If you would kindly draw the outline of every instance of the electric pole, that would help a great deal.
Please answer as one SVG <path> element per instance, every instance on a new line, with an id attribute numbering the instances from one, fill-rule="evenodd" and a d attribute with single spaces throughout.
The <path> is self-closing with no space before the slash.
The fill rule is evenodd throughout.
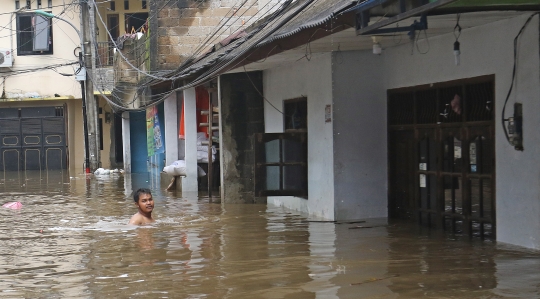
<path id="1" fill-rule="evenodd" d="M 85 160 L 90 162 L 90 165 L 85 165 L 85 168 L 89 168 L 93 171 L 100 167 L 100 153 L 99 142 L 98 119 L 97 102 L 94 96 L 93 79 L 93 58 L 94 60 L 92 38 L 91 33 L 94 31 L 92 27 L 94 22 L 89 19 L 95 15 L 89 11 L 94 9 L 93 4 L 89 4 L 87 0 L 80 0 L 81 37 L 83 60 L 86 71 L 85 90 L 84 90 L 86 98 L 86 119 L 82 120 L 86 122 L 88 131 L 87 134 L 89 157 Z"/>

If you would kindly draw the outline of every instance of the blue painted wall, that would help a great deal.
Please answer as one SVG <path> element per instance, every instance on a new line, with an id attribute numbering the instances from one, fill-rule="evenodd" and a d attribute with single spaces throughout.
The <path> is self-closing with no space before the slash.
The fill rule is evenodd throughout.
<path id="1" fill-rule="evenodd" d="M 130 132 L 131 154 L 131 163 L 132 172 L 135 173 L 147 172 L 147 162 L 148 156 L 146 134 L 146 111 L 140 112 L 130 112 Z"/>

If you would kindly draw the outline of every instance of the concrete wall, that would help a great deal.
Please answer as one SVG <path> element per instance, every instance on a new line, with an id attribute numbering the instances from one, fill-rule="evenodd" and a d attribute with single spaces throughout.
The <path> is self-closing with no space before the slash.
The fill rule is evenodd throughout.
<path id="1" fill-rule="evenodd" d="M 333 138 L 332 123 L 325 123 L 325 106 L 332 103 L 331 54 L 314 55 L 310 61 L 300 61 L 291 66 L 264 71 L 263 83 L 265 96 L 270 103 L 279 109 L 283 110 L 283 100 L 297 98 L 303 96 L 307 97 L 308 109 L 308 199 L 292 197 L 268 197 L 268 203 L 274 205 L 281 206 L 307 213 L 313 216 L 331 220 L 335 218 L 334 209 L 334 178 L 333 155 Z M 265 103 L 265 133 L 283 132 L 283 114 L 277 111 L 269 103 Z"/>
<path id="2" fill-rule="evenodd" d="M 222 125 L 222 130 L 220 144 L 221 151 L 220 155 L 223 172 L 221 188 L 224 203 L 250 203 L 264 201 L 264 199 L 255 197 L 255 188 L 254 175 L 255 171 L 254 134 L 264 132 L 264 100 L 257 90 L 262 91 L 262 72 L 251 72 L 248 77 L 243 73 L 223 75 L 220 79 L 221 102 L 220 106 Z M 257 86 L 255 90 L 253 83 Z"/>
<path id="3" fill-rule="evenodd" d="M 383 57 L 375 56 L 369 51 L 361 52 L 338 52 L 333 54 L 332 72 L 333 88 L 334 167 L 335 183 L 334 187 L 335 199 L 335 214 L 337 220 L 382 217 L 387 217 L 387 163 L 386 112 L 386 92 L 383 88 L 382 72 Z"/>
<path id="4" fill-rule="evenodd" d="M 384 90 L 393 88 L 440 82 L 483 75 L 495 74 L 496 184 L 497 240 L 531 248 L 540 248 L 540 161 L 540 136 L 536 130 L 540 125 L 540 102 L 538 98 L 540 93 L 539 31 L 538 16 L 535 16 L 520 38 L 516 82 L 506 110 L 506 117 L 510 116 L 514 102 L 523 102 L 524 114 L 524 152 L 516 151 L 505 139 L 500 120 L 504 102 L 512 80 L 513 56 L 513 40 L 527 19 L 528 15 L 500 21 L 486 25 L 464 30 L 461 35 L 461 65 L 455 66 L 452 45 L 455 39 L 452 33 L 431 39 L 429 53 L 422 55 L 417 52 L 411 55 L 411 44 L 385 49 L 381 57 L 384 62 Z"/>

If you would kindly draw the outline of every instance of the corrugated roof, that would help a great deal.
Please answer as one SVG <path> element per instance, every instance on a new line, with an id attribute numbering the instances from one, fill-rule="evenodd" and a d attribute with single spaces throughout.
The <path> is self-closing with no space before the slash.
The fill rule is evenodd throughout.
<path id="1" fill-rule="evenodd" d="M 316 0 L 300 14 L 281 28 L 274 34 L 268 38 L 260 42 L 258 46 L 264 45 L 276 40 L 291 36 L 303 30 L 319 26 L 331 20 L 331 18 L 345 9 L 355 4 L 355 1 L 349 0 L 337 0 L 332 1 L 326 0 Z"/>

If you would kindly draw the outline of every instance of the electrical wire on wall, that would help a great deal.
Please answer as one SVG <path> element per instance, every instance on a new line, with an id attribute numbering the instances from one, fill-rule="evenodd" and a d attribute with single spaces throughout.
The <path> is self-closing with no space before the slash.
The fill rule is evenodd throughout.
<path id="1" fill-rule="evenodd" d="M 509 120 L 505 118 L 505 114 L 506 106 L 513 90 L 514 83 L 516 79 L 516 72 L 518 55 L 517 50 L 518 52 L 518 46 L 519 38 L 534 16 L 539 15 L 540 12 L 535 12 L 527 18 L 526 22 L 523 25 L 514 39 L 513 46 L 514 51 L 513 52 L 513 65 L 511 81 L 509 89 L 506 97 L 504 102 L 501 114 L 501 122 L 503 129 L 504 134 L 506 138 L 510 145 L 514 145 L 511 140 L 508 131 L 506 127 L 506 122 Z"/>

